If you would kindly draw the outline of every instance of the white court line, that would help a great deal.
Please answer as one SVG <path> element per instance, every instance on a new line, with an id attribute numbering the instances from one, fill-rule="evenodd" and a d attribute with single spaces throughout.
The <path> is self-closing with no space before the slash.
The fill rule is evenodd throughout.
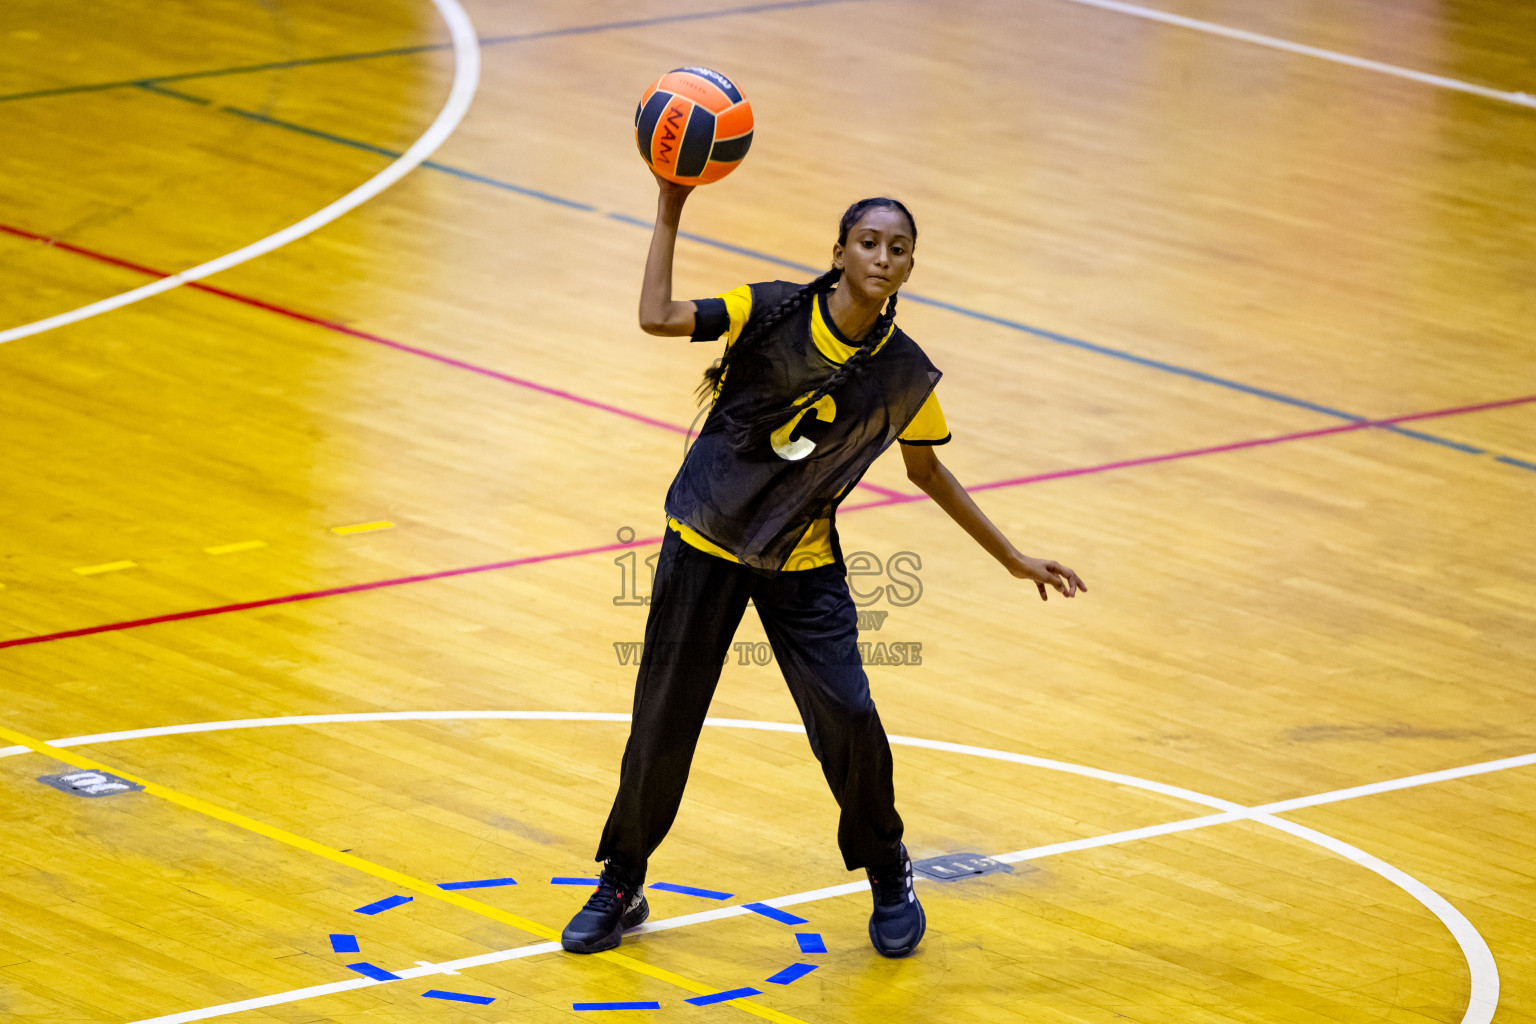
<path id="1" fill-rule="evenodd" d="M 1445 921 L 1445 912 L 1458 921 L 1453 934 L 1464 949 L 1470 942 L 1469 964 L 1476 956 L 1481 970 L 1492 971 L 1495 982 L 1491 997 L 1486 991 L 1473 993 L 1473 1000 L 1488 1013 L 1473 1016 L 1471 1004 L 1463 1022 L 1488 1021 L 1497 1002 L 1496 968 L 1485 944 L 1469 923 L 1437 894 L 1401 871 L 1332 837 L 1278 818 L 1263 822 L 1323 846 L 1378 873 L 1413 894 Z M 1238 820 L 1270 818 L 1254 808 L 1211 815 L 1000 854 L 991 858 L 1006 863 L 1033 861 L 1049 856 L 1197 829 Z M 182 1024 L 391 982 L 359 978 L 140 1020 L 132 1024 Z M 448 973 L 560 950 L 559 942 L 543 942 L 396 972 L 403 980 Z M 735 905 L 649 922 L 625 933 L 634 936 L 754 914 L 743 906 Z M 868 891 L 868 882 L 858 881 L 756 901 L 779 909 Z M 1346 800 L 1363 794 L 1350 789 L 1350 796 L 1337 797 Z M 1429 904 L 1435 900 L 1445 905 L 1438 910 Z M 917 880 L 929 882 L 928 878 L 918 875 Z M 780 731 L 799 731 L 790 726 Z"/>
<path id="2" fill-rule="evenodd" d="M 360 977 L 343 981 L 312 986 L 287 992 L 147 1019 L 136 1024 L 178 1024 L 299 1001 L 322 996 L 392 983 L 391 981 Z M 455 973 L 461 969 L 508 961 L 561 950 L 560 943 L 551 941 L 435 964 L 430 964 L 394 972 L 400 980 Z"/>
<path id="3" fill-rule="evenodd" d="M 1351 845 L 1319 831 L 1266 814 L 1254 813 L 1252 820 L 1288 833 L 1300 839 L 1319 845 L 1364 867 L 1397 886 L 1431 911 L 1446 926 L 1461 949 L 1466 960 L 1470 978 L 1468 1005 L 1461 1024 L 1490 1024 L 1496 1011 L 1499 997 L 1499 976 L 1496 963 L 1483 937 L 1462 913 L 1430 887 L 1399 869 Z"/>
<path id="4" fill-rule="evenodd" d="M 140 1020 L 132 1024 L 183 1024 L 393 982 L 361 978 L 332 983 L 311 986 L 291 991 Z M 1158 834 L 1167 834 L 1239 819 L 1242 813 L 1232 812 L 1144 828 L 1002 854 L 992 859 L 1012 863 L 1079 849 L 1103 846 Z M 402 980 L 447 973 L 560 950 L 558 942 L 543 942 L 396 972 Z M 625 933 L 628 937 L 754 914 L 742 905 L 732 905 L 646 923 Z M 784 908 L 868 891 L 868 881 L 858 881 L 758 901 L 774 908 Z M 919 881 L 930 881 L 919 874 Z"/>
<path id="5" fill-rule="evenodd" d="M 347 723 L 405 721 L 512 720 L 629 722 L 631 715 L 626 713 L 547 711 L 431 711 L 340 713 L 276 717 L 196 723 L 99 733 L 58 739 L 50 742 L 52 746 L 68 747 L 124 740 L 267 727 Z M 803 726 L 765 722 L 748 722 L 740 724 L 742 720 L 708 718 L 705 723 L 712 726 L 750 728 L 761 731 L 777 731 L 804 734 Z M 29 748 L 20 745 L 0 748 L 0 757 L 14 756 L 31 752 Z"/>
<path id="6" fill-rule="evenodd" d="M 459 0 L 432 0 L 450 31 L 455 59 L 455 74 L 449 96 L 434 122 L 401 156 L 375 176 L 342 197 L 287 228 L 233 252 L 127 292 L 27 324 L 0 331 L 0 344 L 47 331 L 113 310 L 222 271 L 265 254 L 302 237 L 335 220 L 382 192 L 415 168 L 445 142 L 465 116 L 477 88 L 480 74 L 480 54 L 477 34 Z"/>
<path id="7" fill-rule="evenodd" d="M 1239 820 L 1252 820 L 1320 846 L 1367 869 L 1398 886 L 1442 920 L 1461 949 L 1469 970 L 1470 995 L 1461 1024 L 1489 1024 L 1496 1009 L 1499 990 L 1498 968 L 1482 936 L 1458 910 L 1436 892 L 1399 869 L 1341 840 L 1273 816 L 1272 811 L 1310 806 L 1535 764 L 1535 753 L 1390 780 L 1253 807 L 1136 777 L 1056 760 L 941 741 L 891 735 L 891 743 L 990 758 L 1070 773 L 1177 797 L 1220 809 L 1221 813 L 996 855 L 995 859 L 1011 863 L 1186 831 Z M 93 734 L 51 741 L 60 746 L 269 726 L 364 722 L 476 719 L 625 722 L 630 716 L 620 713 L 528 711 L 441 711 L 345 713 L 211 722 Z M 363 977 L 148 1019 L 135 1024 L 177 1024 L 384 983 Z M 558 944 L 545 942 L 397 972 L 402 979 L 421 977 L 556 951 Z M 637 932 L 659 931 L 749 913 L 739 905 L 648 923 Z M 764 900 L 770 906 L 783 907 L 860 892 L 866 883 L 855 882 Z M 801 725 L 708 717 L 706 724 L 721 727 L 804 734 Z M 28 747 L 0 748 L 0 757 L 29 753 Z"/>
<path id="8" fill-rule="evenodd" d="M 106 732 L 65 738 L 49 741 L 52 746 L 69 747 L 124 740 L 267 727 L 366 722 L 496 719 L 628 722 L 631 716 L 626 713 L 578 712 L 426 711 L 422 712 L 379 712 L 320 714 L 219 721 Z M 29 753 L 31 749 L 20 745 L 0 748 L 0 757 Z"/>
<path id="9" fill-rule="evenodd" d="M 1384 74 L 1531 108 L 1536 108 L 1536 96 L 1522 92 L 1500 90 L 1330 50 L 1309 46 L 1270 36 L 1229 27 L 1119 0 L 1068 0 L 1071 2 L 1186 28 Z"/>
<path id="10" fill-rule="evenodd" d="M 1463 766 L 1343 789 L 1317 795 L 1270 803 L 1253 808 L 1254 813 L 1272 814 L 1367 795 L 1373 795 L 1437 782 L 1446 781 L 1518 767 L 1536 765 L 1536 753 L 1533 753 Z"/>

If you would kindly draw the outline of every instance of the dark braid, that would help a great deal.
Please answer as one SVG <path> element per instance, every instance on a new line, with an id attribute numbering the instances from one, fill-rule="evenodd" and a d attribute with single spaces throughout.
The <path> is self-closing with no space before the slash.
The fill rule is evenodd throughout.
<path id="1" fill-rule="evenodd" d="M 735 342 L 728 346 L 721 358 L 705 370 L 697 393 L 701 401 L 714 394 L 721 384 L 735 354 L 749 351 L 756 340 L 764 335 L 813 296 L 830 289 L 840 278 L 843 271 L 839 268 L 832 268 L 787 297 L 756 321 L 747 326 Z M 737 384 L 745 383 L 756 374 L 738 372 Z"/>
<path id="2" fill-rule="evenodd" d="M 701 401 L 721 388 L 727 370 L 733 363 L 738 365 L 732 387 L 747 386 L 761 377 L 766 368 L 755 343 L 814 296 L 830 290 L 842 276 L 841 268 L 834 267 L 794 292 L 746 328 L 734 343 L 728 346 L 723 356 L 705 371 L 698 393 Z M 804 401 L 791 400 L 740 423 L 729 424 L 728 431 L 732 446 L 739 452 L 749 451 L 765 443 L 771 433 L 802 408 L 810 406 L 862 372 L 871 360 L 875 350 L 894 322 L 897 298 L 893 293 L 885 308 L 854 354 L 825 379 Z M 861 199 L 844 212 L 839 225 L 838 246 L 846 245 L 848 234 L 869 209 L 888 208 L 900 211 L 908 219 L 915 245 L 917 229 L 910 211 L 898 200 L 885 197 Z"/>
<path id="3" fill-rule="evenodd" d="M 856 352 L 845 361 L 803 400 L 797 399 L 764 412 L 739 425 L 731 431 L 733 446 L 738 451 L 749 451 L 765 443 L 773 431 L 781 426 L 800 409 L 812 406 L 822 398 L 862 372 L 872 359 L 875 350 L 894 321 L 897 301 L 897 297 L 894 293 L 888 301 L 887 306 L 863 340 Z"/>

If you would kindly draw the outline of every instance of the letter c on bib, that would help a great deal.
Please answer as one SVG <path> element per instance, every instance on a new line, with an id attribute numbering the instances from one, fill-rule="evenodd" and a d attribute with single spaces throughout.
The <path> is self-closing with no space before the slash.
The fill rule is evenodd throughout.
<path id="1" fill-rule="evenodd" d="M 831 395 L 825 395 L 812 405 L 800 408 L 787 422 L 770 435 L 770 442 L 773 450 L 779 457 L 788 461 L 797 461 L 805 458 L 816 448 L 816 442 L 804 434 L 803 427 L 808 428 L 811 424 L 805 422 L 807 415 L 811 413 L 811 422 L 826 425 L 835 420 L 836 406 Z M 812 393 L 808 391 L 801 401 Z"/>

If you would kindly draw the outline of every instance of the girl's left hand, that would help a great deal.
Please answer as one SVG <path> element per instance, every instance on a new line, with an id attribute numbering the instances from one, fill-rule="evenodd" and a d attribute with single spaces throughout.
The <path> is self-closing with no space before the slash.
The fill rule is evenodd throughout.
<path id="1" fill-rule="evenodd" d="M 1052 587 L 1069 599 L 1079 591 L 1086 591 L 1086 585 L 1074 571 L 1056 561 L 1029 557 L 1020 555 L 1009 568 L 1015 577 L 1035 582 L 1042 600 L 1048 600 L 1047 586 Z"/>

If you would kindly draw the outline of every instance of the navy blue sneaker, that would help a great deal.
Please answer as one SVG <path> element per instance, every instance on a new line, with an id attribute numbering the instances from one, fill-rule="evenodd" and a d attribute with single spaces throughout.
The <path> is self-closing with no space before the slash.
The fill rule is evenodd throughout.
<path id="1" fill-rule="evenodd" d="M 874 907 L 869 923 L 869 933 L 874 948 L 883 956 L 895 958 L 908 956 L 916 949 L 925 932 L 926 926 L 925 914 L 915 894 L 913 868 L 906 849 L 902 844 L 899 861 L 883 869 L 866 869 L 871 885 Z"/>
<path id="2" fill-rule="evenodd" d="M 562 933 L 561 944 L 565 950 L 578 953 L 594 953 L 618 947 L 623 932 L 644 922 L 649 917 L 649 907 L 643 893 L 643 881 L 632 882 L 610 863 L 605 863 L 597 888 L 584 906 L 572 919 Z"/>

